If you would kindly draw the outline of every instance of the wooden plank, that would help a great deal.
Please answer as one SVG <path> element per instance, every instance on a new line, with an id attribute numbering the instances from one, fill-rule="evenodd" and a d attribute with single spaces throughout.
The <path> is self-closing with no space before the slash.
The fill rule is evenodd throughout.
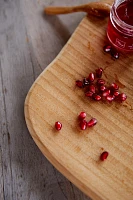
<path id="1" fill-rule="evenodd" d="M 0 140 L 0 199 L 3 200 L 4 200 L 4 184 L 3 169 L 3 161 L 2 156 L 3 156 L 2 152 L 3 140 L 3 134 L 4 136 L 2 128 L 5 124 L 5 122 L 3 122 L 4 108 L 3 101 L 2 96 L 3 98 L 3 90 L 2 85 L 1 74 L 0 76 L 0 106 L 1 104 L 0 109 L 0 120 L 1 118 L 0 123 L 0 131 L 1 135 Z M 0 67 L 0 71 L 1 73 L 1 69 Z"/>
<path id="2" fill-rule="evenodd" d="M 29 89 L 33 82 L 42 71 L 53 59 L 58 53 L 64 45 L 80 21 L 83 15 L 79 14 L 73 15 L 73 19 L 71 21 L 71 16 L 53 17 L 44 17 L 40 14 L 43 7 L 43 3 L 46 5 L 51 5 L 60 4 L 60 1 L 38 1 L 34 0 L 30 1 L 24 0 L 18 0 L 6 1 L 2 0 L 0 3 L 0 106 L 0 131 L 1 135 L 0 140 L 0 200 L 11 200 L 37 200 L 47 199 L 62 200 L 70 199 L 73 200 L 90 200 L 82 192 L 73 185 L 52 166 L 40 152 L 32 140 L 26 127 L 23 112 L 24 100 Z M 68 1 L 64 1 L 63 4 L 72 4 L 85 3 L 85 1 L 72 1 L 74 2 Z"/>
<path id="3" fill-rule="evenodd" d="M 10 29 L 11 25 L 9 21 L 6 21 L 5 23 L 6 17 L 6 11 L 5 13 L 6 8 L 6 4 L 3 2 L 1 2 L 0 9 L 0 53 L 0 97 L 0 120 L 1 118 L 0 123 L 1 135 L 0 140 L 1 152 L 0 150 L 1 163 L 0 168 L 1 168 L 0 172 L 2 173 L 1 176 L 2 177 L 1 182 L 1 198 L 6 199 L 12 199 L 13 192 L 12 183 L 11 185 L 12 179 L 11 159 L 10 152 L 10 136 L 8 128 L 7 113 L 6 101 L 5 96 L 7 92 L 7 90 L 5 86 L 5 78 L 7 83 L 7 77 L 4 77 L 3 72 L 4 47 L 5 48 L 2 44 L 3 39 L 5 41 L 6 36 L 5 33 Z M 7 66 L 9 67 L 8 63 L 7 62 L 7 56 L 5 60 Z"/>

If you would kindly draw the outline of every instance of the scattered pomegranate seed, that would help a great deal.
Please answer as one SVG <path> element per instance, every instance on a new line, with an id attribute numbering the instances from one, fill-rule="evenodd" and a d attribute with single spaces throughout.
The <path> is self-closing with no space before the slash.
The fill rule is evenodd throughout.
<path id="1" fill-rule="evenodd" d="M 119 53 L 114 50 L 111 50 L 111 54 L 113 58 L 118 59 L 119 57 Z"/>
<path id="2" fill-rule="evenodd" d="M 120 101 L 124 101 L 128 98 L 127 97 L 125 93 L 121 93 L 121 95 L 120 93 L 118 97 Z"/>
<path id="3" fill-rule="evenodd" d="M 96 87 L 92 84 L 90 85 L 89 86 L 89 90 L 90 92 L 95 93 L 96 91 Z"/>
<path id="4" fill-rule="evenodd" d="M 94 73 L 90 73 L 88 79 L 88 81 L 93 82 L 95 78 Z"/>
<path id="5" fill-rule="evenodd" d="M 94 100 L 98 101 L 101 100 L 101 96 L 97 94 L 94 93 L 92 96 Z"/>
<path id="6" fill-rule="evenodd" d="M 102 94 L 103 97 L 108 97 L 106 96 L 110 95 L 110 89 L 106 89 Z"/>
<path id="7" fill-rule="evenodd" d="M 103 50 L 107 53 L 111 53 L 112 57 L 116 59 L 120 58 L 119 57 L 119 53 L 115 50 L 117 49 L 111 49 L 113 48 L 109 45 L 105 45 L 107 46 L 104 46 Z"/>
<path id="8" fill-rule="evenodd" d="M 61 130 L 62 126 L 62 125 L 58 120 L 56 123 L 55 121 L 55 126 L 56 130 L 59 130 L 57 131 Z"/>
<path id="9" fill-rule="evenodd" d="M 101 78 L 102 76 L 103 69 L 102 68 L 98 68 L 97 70 L 96 68 L 96 76 L 97 78 Z"/>
<path id="10" fill-rule="evenodd" d="M 112 48 L 110 45 L 105 45 L 107 46 L 103 46 L 105 47 L 103 48 L 106 53 L 110 52 Z"/>
<path id="11" fill-rule="evenodd" d="M 83 87 L 87 86 L 88 84 L 89 86 L 89 81 L 85 78 L 83 80 Z"/>
<path id="12" fill-rule="evenodd" d="M 114 91 L 113 95 L 116 97 L 118 97 L 120 93 L 119 91 Z"/>
<path id="13" fill-rule="evenodd" d="M 98 85 L 104 85 L 105 84 L 105 80 L 101 79 L 98 79 L 97 82 Z"/>
<path id="14" fill-rule="evenodd" d="M 82 120 L 83 119 L 86 117 L 86 113 L 85 112 L 81 112 L 78 117 L 78 118 Z"/>
<path id="15" fill-rule="evenodd" d="M 83 86 L 83 85 L 82 81 L 78 80 L 76 82 L 76 86 L 79 86 L 77 87 L 82 88 Z"/>
<path id="16" fill-rule="evenodd" d="M 85 130 L 87 127 L 91 127 L 95 125 L 96 125 L 97 121 L 95 118 L 93 118 L 88 122 L 85 120 L 86 114 L 85 112 L 81 112 L 78 117 L 79 119 L 80 120 L 81 120 L 79 125 L 81 129 L 81 130 Z"/>
<path id="17" fill-rule="evenodd" d="M 112 102 L 115 98 L 115 96 L 113 95 L 108 95 L 107 97 L 106 95 L 106 99 L 108 102 Z"/>
<path id="18" fill-rule="evenodd" d="M 117 90 L 119 89 L 119 87 L 116 83 L 112 83 L 111 85 L 112 89 Z"/>
<path id="19" fill-rule="evenodd" d="M 89 97 L 93 97 L 92 96 L 94 93 L 90 91 L 87 91 L 85 94 L 85 96 Z"/>
<path id="20" fill-rule="evenodd" d="M 87 121 L 85 120 L 83 120 L 80 122 L 80 126 L 81 130 L 85 130 L 87 127 Z"/>
<path id="21" fill-rule="evenodd" d="M 109 154 L 107 151 L 104 151 L 101 155 L 100 157 L 101 161 L 102 161 L 106 160 Z"/>
<path id="22" fill-rule="evenodd" d="M 96 125 L 97 121 L 95 118 L 92 118 L 87 124 L 88 127 L 92 127 L 92 126 Z"/>
<path id="23" fill-rule="evenodd" d="M 99 88 L 100 91 L 103 92 L 107 89 L 105 85 L 101 85 Z"/>

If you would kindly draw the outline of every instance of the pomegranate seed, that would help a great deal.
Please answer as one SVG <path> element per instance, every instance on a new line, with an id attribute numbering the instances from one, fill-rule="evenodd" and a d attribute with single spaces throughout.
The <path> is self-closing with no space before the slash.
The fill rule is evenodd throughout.
<path id="1" fill-rule="evenodd" d="M 97 82 L 98 85 L 104 85 L 105 84 L 105 80 L 101 79 L 98 79 Z"/>
<path id="2" fill-rule="evenodd" d="M 96 125 L 97 121 L 95 118 L 92 118 L 87 124 L 88 127 L 92 127 L 92 126 Z"/>
<path id="3" fill-rule="evenodd" d="M 55 121 L 55 126 L 56 130 L 59 130 L 57 131 L 61 130 L 62 126 L 62 125 L 58 120 L 56 123 Z"/>
<path id="4" fill-rule="evenodd" d="M 82 81 L 78 80 L 76 82 L 76 86 L 79 86 L 77 87 L 82 88 L 83 86 L 83 85 Z"/>
<path id="5" fill-rule="evenodd" d="M 89 91 L 85 93 L 85 96 L 89 97 L 93 97 L 92 96 L 94 93 L 90 91 Z"/>
<path id="6" fill-rule="evenodd" d="M 112 89 L 117 90 L 119 89 L 119 87 L 116 83 L 112 83 L 111 85 Z"/>
<path id="7" fill-rule="evenodd" d="M 109 154 L 107 151 L 104 151 L 101 155 L 100 157 L 101 161 L 102 161 L 106 160 Z"/>
<path id="8" fill-rule="evenodd" d="M 120 101 L 124 101 L 128 98 L 127 97 L 125 93 L 121 93 L 121 95 L 120 93 L 118 97 Z"/>
<path id="9" fill-rule="evenodd" d="M 102 76 L 103 69 L 102 68 L 98 68 L 97 70 L 96 68 L 96 76 L 97 78 L 101 78 Z"/>
<path id="10" fill-rule="evenodd" d="M 114 50 L 111 50 L 111 54 L 113 58 L 118 59 L 119 57 L 119 53 Z"/>
<path id="11" fill-rule="evenodd" d="M 97 94 L 94 93 L 92 96 L 93 99 L 97 101 L 101 100 L 101 96 Z"/>
<path id="12" fill-rule="evenodd" d="M 113 95 L 108 95 L 107 97 L 106 95 L 106 99 L 108 102 L 112 102 L 115 98 L 115 96 Z"/>
<path id="13" fill-rule="evenodd" d="M 120 91 L 114 91 L 113 95 L 116 97 L 118 97 L 120 93 L 118 92 Z"/>
<path id="14" fill-rule="evenodd" d="M 90 73 L 88 79 L 88 81 L 93 82 L 95 78 L 94 73 Z"/>
<path id="15" fill-rule="evenodd" d="M 83 120 L 80 122 L 80 126 L 81 130 L 85 130 L 87 127 L 87 121 L 85 120 Z"/>
<path id="16" fill-rule="evenodd" d="M 83 80 L 83 87 L 87 86 L 88 84 L 89 86 L 89 81 L 85 78 Z"/>
<path id="17" fill-rule="evenodd" d="M 95 93 L 96 89 L 94 85 L 92 84 L 90 85 L 89 86 L 89 91 L 93 93 Z"/>
<path id="18" fill-rule="evenodd" d="M 106 89 L 102 94 L 103 97 L 108 97 L 106 96 L 110 95 L 110 89 Z"/>
<path id="19" fill-rule="evenodd" d="M 103 46 L 105 47 L 103 48 L 106 53 L 110 52 L 112 48 L 110 45 L 105 45 L 107 46 Z"/>
<path id="20" fill-rule="evenodd" d="M 105 85 L 101 85 L 99 88 L 99 90 L 103 92 L 104 91 L 107 89 Z"/>
<path id="21" fill-rule="evenodd" d="M 82 120 L 83 119 L 86 117 L 86 113 L 85 112 L 81 112 L 78 117 L 78 118 Z"/>

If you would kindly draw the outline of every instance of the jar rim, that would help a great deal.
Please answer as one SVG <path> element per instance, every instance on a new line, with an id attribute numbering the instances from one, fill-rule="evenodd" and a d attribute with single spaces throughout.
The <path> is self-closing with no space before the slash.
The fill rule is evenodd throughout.
<path id="1" fill-rule="evenodd" d="M 121 3 L 118 4 L 118 0 L 115 0 L 115 1 L 112 7 L 114 7 L 114 13 L 117 18 L 117 20 L 120 20 L 116 22 L 118 23 L 116 24 L 120 25 L 121 24 L 122 25 L 124 29 L 130 29 L 128 30 L 133 31 L 133 26 L 128 24 L 121 20 L 119 16 L 118 15 L 116 10 Z M 122 3 L 124 2 L 126 1 L 122 1 Z M 119 21 L 120 24 L 118 24 Z"/>

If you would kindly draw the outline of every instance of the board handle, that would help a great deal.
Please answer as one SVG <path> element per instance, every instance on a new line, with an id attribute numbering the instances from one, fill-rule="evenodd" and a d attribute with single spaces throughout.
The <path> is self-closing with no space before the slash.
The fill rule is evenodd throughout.
<path id="1" fill-rule="evenodd" d="M 93 15 L 99 17 L 105 17 L 109 16 L 110 11 L 111 7 L 109 4 L 100 2 L 90 2 L 90 3 L 82 5 L 69 7 L 48 7 L 44 8 L 44 10 L 45 14 L 52 15 L 62 14 L 66 14 L 76 12 L 85 12 L 91 15 Z"/>

